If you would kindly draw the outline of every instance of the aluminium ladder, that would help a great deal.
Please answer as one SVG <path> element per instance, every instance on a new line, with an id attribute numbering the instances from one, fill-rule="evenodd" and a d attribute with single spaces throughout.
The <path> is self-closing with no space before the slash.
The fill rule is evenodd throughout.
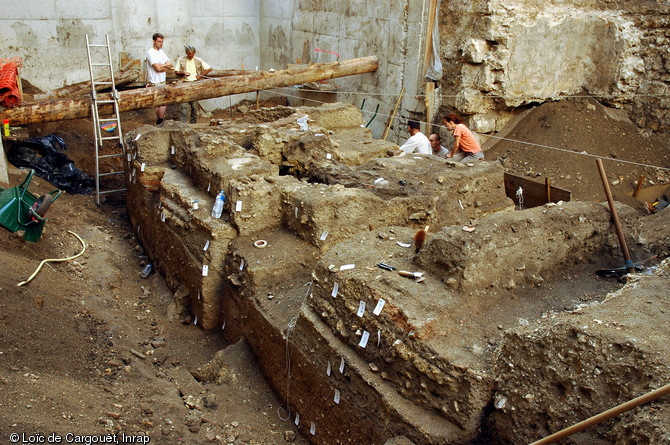
<path id="1" fill-rule="evenodd" d="M 104 194 L 125 191 L 125 188 L 104 191 L 100 191 L 100 178 L 106 176 L 125 174 L 123 170 L 100 173 L 100 160 L 107 158 L 122 157 L 121 165 L 123 165 L 125 154 L 125 147 L 122 133 L 118 101 L 119 97 L 115 85 L 109 40 L 109 36 L 105 35 L 105 44 L 90 44 L 88 34 L 86 34 L 86 41 L 89 69 L 91 81 L 91 92 L 92 96 L 91 109 L 95 138 L 95 168 L 96 204 L 100 205 L 100 196 Z M 91 48 L 106 48 L 106 61 L 98 63 L 92 62 Z M 117 141 L 121 152 L 103 155 L 99 154 L 107 142 Z M 99 115 L 99 105 L 113 104 L 113 117 L 101 119 Z M 111 99 L 98 99 L 96 86 L 107 85 L 111 88 Z M 109 80 L 101 81 L 95 81 L 94 68 L 109 68 Z M 100 125 L 111 125 L 113 136 L 103 135 L 103 129 Z"/>

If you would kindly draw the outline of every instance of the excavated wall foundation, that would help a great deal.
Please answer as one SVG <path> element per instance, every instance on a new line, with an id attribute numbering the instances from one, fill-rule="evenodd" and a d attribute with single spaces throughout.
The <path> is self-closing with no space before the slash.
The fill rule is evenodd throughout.
<path id="1" fill-rule="evenodd" d="M 649 339 L 668 335 L 667 282 L 668 264 L 663 264 L 651 285 L 660 286 L 652 300 L 657 328 L 641 341 L 633 340 L 634 328 L 621 329 L 615 311 L 633 312 L 640 285 L 633 284 L 605 298 L 615 284 L 584 297 L 569 284 L 583 269 L 613 262 L 618 246 L 607 207 L 597 203 L 566 203 L 513 212 L 513 204 L 505 195 L 502 166 L 490 161 L 464 165 L 424 155 L 394 156 L 396 145 L 373 139 L 357 109 L 337 103 L 318 108 L 277 108 L 252 112 L 243 120 L 216 126 L 189 126 L 170 122 L 159 128 L 146 126 L 128 134 L 127 184 L 129 217 L 159 271 L 177 291 L 172 313 L 182 318 L 189 314 L 202 329 L 222 332 L 230 339 L 246 337 L 270 383 L 286 403 L 285 418 L 297 424 L 313 443 L 383 443 L 401 435 L 416 443 L 466 443 L 489 438 L 504 443 L 533 440 L 571 422 L 654 386 L 670 376 L 670 351 Z M 640 225 L 633 210 L 620 205 L 619 212 L 632 246 L 639 251 L 660 252 L 668 242 L 654 224 Z M 598 428 L 597 435 L 619 442 L 633 429 L 639 439 L 668 437 L 669 421 L 645 422 L 630 416 L 624 428 Z M 615 382 L 616 369 L 632 369 L 633 363 L 655 365 L 652 370 L 626 374 L 628 382 Z M 209 214 L 219 189 L 227 196 L 223 218 L 215 219 Z M 430 227 L 423 249 L 416 249 L 415 233 L 426 226 Z M 597 317 L 599 322 L 572 320 L 578 302 L 580 317 Z M 415 279 L 397 274 L 401 270 L 423 274 Z M 308 115 L 308 129 L 301 128 L 297 119 Z M 393 271 L 378 267 L 379 262 L 394 267 Z"/>

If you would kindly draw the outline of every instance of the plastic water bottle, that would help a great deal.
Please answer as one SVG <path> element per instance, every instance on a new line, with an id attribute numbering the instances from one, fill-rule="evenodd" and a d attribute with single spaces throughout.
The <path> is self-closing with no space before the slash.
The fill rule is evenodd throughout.
<path id="1" fill-rule="evenodd" d="M 217 219 L 221 217 L 225 200 L 225 196 L 224 191 L 220 191 L 217 195 L 216 197 L 214 206 L 212 210 L 211 216 Z"/>

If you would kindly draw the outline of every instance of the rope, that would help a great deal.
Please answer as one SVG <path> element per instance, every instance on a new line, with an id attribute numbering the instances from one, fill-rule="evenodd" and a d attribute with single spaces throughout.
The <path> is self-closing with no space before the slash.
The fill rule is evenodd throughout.
<path id="1" fill-rule="evenodd" d="M 499 136 L 471 131 L 474 134 L 484 137 L 497 139 L 526 145 L 530 146 L 558 151 L 571 154 L 584 156 L 620 163 L 660 170 L 670 171 L 670 167 L 663 167 L 655 165 L 641 163 L 619 159 L 590 154 L 585 151 L 580 152 L 541 144 L 507 138 Z M 300 99 L 305 101 L 309 101 L 321 104 L 325 104 L 330 103 L 313 99 L 308 99 L 301 96 L 293 95 L 276 91 L 279 89 L 271 89 L 269 90 L 264 90 L 261 92 L 268 92 L 273 91 L 279 95 Z M 418 121 L 421 123 L 435 127 L 446 129 L 445 126 L 434 124 L 424 121 Z M 386 117 L 394 117 L 391 115 L 382 113 L 378 113 L 377 116 Z M 401 119 L 400 117 L 393 119 Z"/>
<path id="2" fill-rule="evenodd" d="M 280 406 L 278 409 L 278 416 L 281 421 L 289 420 L 291 416 L 290 401 L 291 360 L 290 336 L 298 321 L 299 313 L 298 313 L 289 321 L 286 333 L 286 371 L 287 375 L 286 382 L 286 409 Z M 309 286 L 302 303 L 299 307 L 302 307 L 310 293 L 313 282 L 311 280 L 308 284 Z M 286 414 L 282 417 L 282 412 Z"/>
<path id="3" fill-rule="evenodd" d="M 630 99 L 640 97 L 669 97 L 670 93 L 660 94 L 647 94 L 625 93 L 619 94 L 596 94 L 574 95 L 559 95 L 556 99 L 575 98 L 626 98 Z M 332 94 L 345 94 L 359 96 L 376 96 L 383 97 L 385 96 L 396 97 L 398 93 L 387 93 L 375 92 L 377 93 L 354 91 L 343 91 L 339 90 L 331 91 L 327 91 L 303 89 L 305 91 L 309 91 Z M 483 95 L 484 98 L 507 99 L 520 99 L 534 101 L 545 101 L 549 99 L 553 100 L 553 98 L 535 96 L 513 95 L 506 95 L 487 94 Z M 436 96 L 439 98 L 450 98 L 452 99 L 462 97 L 462 95 L 456 94 L 441 94 Z M 425 98 L 426 94 L 417 94 L 413 97 L 420 98 Z M 291 88 L 289 87 L 276 87 L 279 88 Z"/>
<path id="4" fill-rule="evenodd" d="M 86 249 L 86 245 L 84 241 L 75 233 L 71 231 L 67 232 L 75 236 L 81 243 L 83 247 L 82 251 L 78 254 L 70 257 L 59 259 L 47 259 L 43 260 L 35 271 L 28 279 L 17 284 L 19 287 L 24 285 L 28 283 L 38 274 L 41 269 L 43 265 L 49 262 L 60 262 L 72 260 L 77 258 L 83 254 Z"/>

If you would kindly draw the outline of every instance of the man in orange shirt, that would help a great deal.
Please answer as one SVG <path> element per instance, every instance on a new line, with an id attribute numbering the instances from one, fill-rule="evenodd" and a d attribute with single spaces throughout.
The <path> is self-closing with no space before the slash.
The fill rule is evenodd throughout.
<path id="1" fill-rule="evenodd" d="M 446 128 L 452 132 L 454 137 L 454 144 L 451 152 L 447 157 L 459 162 L 470 162 L 476 160 L 483 160 L 484 156 L 483 152 L 478 142 L 469 129 L 465 126 L 457 115 L 453 114 L 449 114 L 444 117 L 443 121 Z"/>

